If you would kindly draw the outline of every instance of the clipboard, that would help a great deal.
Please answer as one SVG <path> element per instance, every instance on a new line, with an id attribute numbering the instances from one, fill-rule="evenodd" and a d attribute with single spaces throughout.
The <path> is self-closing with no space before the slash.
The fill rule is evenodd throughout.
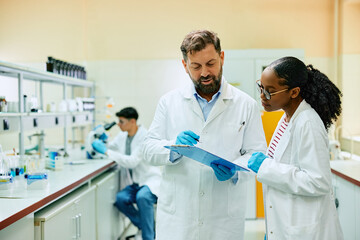
<path id="1" fill-rule="evenodd" d="M 239 165 L 224 159 L 198 147 L 186 145 L 173 145 L 169 146 L 163 146 L 166 148 L 172 151 L 176 152 L 189 158 L 199 162 L 210 167 L 211 167 L 210 164 L 215 161 L 217 162 L 215 163 L 221 164 L 229 168 L 233 168 L 233 166 L 236 171 L 250 171 L 250 169 L 244 166 Z"/>

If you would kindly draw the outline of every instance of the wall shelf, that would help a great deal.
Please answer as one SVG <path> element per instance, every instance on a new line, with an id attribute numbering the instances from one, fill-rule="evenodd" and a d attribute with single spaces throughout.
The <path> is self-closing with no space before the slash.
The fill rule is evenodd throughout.
<path id="1" fill-rule="evenodd" d="M 50 83 L 65 84 L 74 86 L 87 87 L 91 88 L 95 85 L 92 82 L 85 80 L 78 79 L 65 76 L 35 69 L 1 61 L 0 62 L 0 75 L 17 78 L 18 74 L 22 74 L 24 79 L 35 81 L 47 82 Z"/>
<path id="2" fill-rule="evenodd" d="M 25 153 L 24 140 L 24 131 L 34 130 L 43 133 L 44 129 L 62 127 L 64 132 L 64 149 L 67 150 L 67 128 L 72 127 L 74 138 L 74 127 L 78 127 L 93 124 L 95 117 L 95 111 L 73 112 L 56 112 L 52 113 L 46 112 L 25 112 L 24 109 L 23 88 L 23 81 L 26 80 L 35 81 L 40 83 L 39 102 L 39 109 L 44 109 L 43 98 L 43 83 L 53 83 L 63 87 L 63 100 L 66 100 L 67 96 L 67 86 L 76 87 L 90 88 L 90 95 L 94 97 L 94 83 L 89 81 L 56 74 L 6 62 L 0 61 L 0 76 L 6 76 L 18 81 L 18 109 L 21 111 L 17 113 L 0 113 L 0 133 L 11 132 L 19 132 L 19 154 L 22 155 Z M 74 95 L 74 89 L 72 88 L 72 95 Z"/>

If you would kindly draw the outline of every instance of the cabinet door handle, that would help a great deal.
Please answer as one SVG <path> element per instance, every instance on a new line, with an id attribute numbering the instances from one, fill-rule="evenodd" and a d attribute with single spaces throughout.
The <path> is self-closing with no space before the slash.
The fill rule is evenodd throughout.
<path id="1" fill-rule="evenodd" d="M 80 235 L 80 231 L 79 220 L 79 215 L 76 215 L 76 239 L 79 239 Z"/>
<path id="2" fill-rule="evenodd" d="M 78 235 L 80 239 L 81 237 L 81 214 L 78 215 L 79 223 L 79 235 Z"/>
<path id="3" fill-rule="evenodd" d="M 72 237 L 73 239 L 77 239 L 78 237 L 78 220 L 77 222 L 78 215 L 77 215 L 71 219 L 73 219 L 73 222 L 75 226 L 75 236 Z"/>

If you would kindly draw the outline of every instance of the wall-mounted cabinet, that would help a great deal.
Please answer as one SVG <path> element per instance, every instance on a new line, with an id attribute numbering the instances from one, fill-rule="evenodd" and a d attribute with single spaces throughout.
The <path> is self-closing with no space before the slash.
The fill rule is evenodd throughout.
<path id="1" fill-rule="evenodd" d="M 60 127 L 64 127 L 66 121 L 66 126 L 70 127 L 87 125 L 92 124 L 94 119 L 92 112 L 78 112 L 76 113 L 34 113 L 4 114 L 0 114 L 0 132 L 15 132 L 19 131 L 20 127 L 20 116 L 24 117 L 23 118 L 23 131 L 38 130 L 42 130 L 50 128 Z"/>
<path id="2" fill-rule="evenodd" d="M 0 114 L 0 133 L 3 132 L 18 132 L 20 129 L 20 121 L 19 114 Z"/>

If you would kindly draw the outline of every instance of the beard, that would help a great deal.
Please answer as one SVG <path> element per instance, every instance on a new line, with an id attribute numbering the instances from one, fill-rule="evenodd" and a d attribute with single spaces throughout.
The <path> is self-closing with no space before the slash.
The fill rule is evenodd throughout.
<path id="1" fill-rule="evenodd" d="M 209 75 L 206 77 L 201 77 L 197 80 L 195 80 L 189 75 L 191 79 L 194 84 L 196 91 L 200 93 L 207 94 L 205 95 L 211 94 L 215 94 L 220 88 L 222 76 L 222 66 L 219 73 L 217 76 L 213 75 Z M 211 84 L 204 85 L 202 82 L 203 81 L 208 80 L 211 79 L 213 80 Z"/>

